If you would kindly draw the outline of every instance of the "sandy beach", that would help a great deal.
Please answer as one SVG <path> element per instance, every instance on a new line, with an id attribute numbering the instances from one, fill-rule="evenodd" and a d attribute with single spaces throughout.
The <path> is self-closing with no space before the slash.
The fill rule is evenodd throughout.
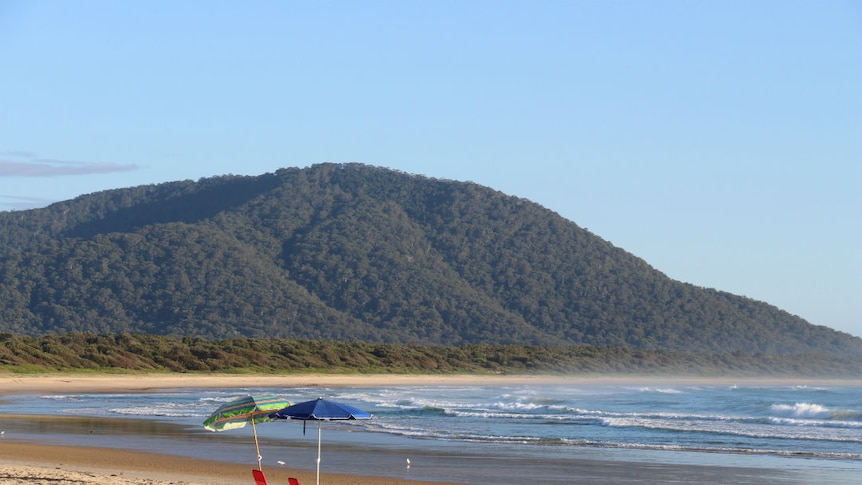
<path id="1" fill-rule="evenodd" d="M 254 484 L 251 472 L 253 466 L 232 464 L 164 455 L 100 448 L 57 446 L 24 443 L 0 439 L 0 483 L 7 484 L 47 485 L 59 483 L 89 485 L 128 485 L 135 484 L 158 485 L 205 485 L 232 485 L 240 483 Z M 333 485 L 392 485 L 405 482 L 388 478 L 349 476 L 321 473 L 321 481 Z M 269 467 L 265 471 L 267 481 L 272 484 L 287 484 L 289 477 L 299 478 L 301 484 L 313 484 L 315 479 L 314 472 Z M 411 481 L 412 484 L 423 485 L 430 482 Z"/>
<path id="2" fill-rule="evenodd" d="M 632 375 L 628 374 L 563 376 L 559 375 L 482 375 L 392 374 L 293 374 L 281 375 L 259 374 L 170 374 L 166 373 L 144 374 L 26 374 L 0 373 L 0 394 L 101 392 L 124 391 L 143 391 L 168 388 L 301 387 L 366 387 L 420 385 L 427 386 L 439 385 L 562 384 L 722 384 L 734 385 L 763 383 L 776 384 L 813 385 L 833 382 L 848 385 L 862 385 L 862 378 L 854 380 L 842 379 L 833 381 L 821 378 L 761 377 L 717 377 Z"/>
<path id="3" fill-rule="evenodd" d="M 777 379 L 628 376 L 481 376 L 459 375 L 294 375 L 164 374 L 81 375 L 61 374 L 24 375 L 0 373 L 0 400 L 4 394 L 36 394 L 129 391 L 141 391 L 170 388 L 310 387 L 351 387 L 374 386 L 502 384 L 560 384 L 630 383 L 645 384 L 669 383 L 686 384 L 700 383 L 723 384 L 762 383 L 824 384 L 824 379 Z M 0 483 L 23 484 L 52 484 L 61 483 L 113 485 L 136 484 L 160 485 L 175 484 L 218 484 L 253 483 L 250 465 L 239 465 L 173 456 L 111 449 L 45 445 L 0 437 Z M 388 478 L 327 474 L 322 473 L 322 482 L 336 485 L 393 484 L 407 481 Z M 304 484 L 314 483 L 313 472 L 283 468 L 268 468 L 266 472 L 270 484 L 286 484 L 289 477 L 296 477 Z M 409 481 L 416 485 L 430 482 Z"/>
<path id="4" fill-rule="evenodd" d="M 552 383 L 564 381 L 581 381 L 588 378 L 571 378 L 552 376 L 485 376 L 463 375 L 339 374 L 295 374 L 281 375 L 259 374 L 179 374 L 160 373 L 152 374 L 103 374 L 99 375 L 77 374 L 31 374 L 25 375 L 0 373 L 0 395 L 14 393 L 64 393 L 87 392 L 138 391 L 164 388 L 180 388 L 289 387 L 343 387 L 423 385 L 449 385 L 491 383 Z M 600 378 L 604 379 L 633 379 L 630 377 Z"/>

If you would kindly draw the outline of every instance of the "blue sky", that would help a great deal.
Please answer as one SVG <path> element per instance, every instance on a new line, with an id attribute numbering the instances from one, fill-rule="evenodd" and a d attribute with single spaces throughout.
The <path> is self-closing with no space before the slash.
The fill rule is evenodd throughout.
<path id="1" fill-rule="evenodd" d="M 538 202 L 641 258 L 674 279 L 763 300 L 815 323 L 862 336 L 862 3 L 855 1 L 614 1 L 200 1 L 0 0 L 0 210 L 24 210 L 106 189 L 227 174 L 257 174 L 323 162 L 360 162 L 433 177 L 471 181 Z"/>

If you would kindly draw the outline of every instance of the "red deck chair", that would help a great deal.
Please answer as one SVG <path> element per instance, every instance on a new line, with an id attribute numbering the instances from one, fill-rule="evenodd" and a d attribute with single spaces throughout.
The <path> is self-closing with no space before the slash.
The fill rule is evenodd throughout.
<path id="1" fill-rule="evenodd" d="M 299 485 L 299 483 L 298 479 L 294 478 L 289 478 L 288 481 L 289 481 L 289 485 Z"/>
<path id="2" fill-rule="evenodd" d="M 252 473 L 256 483 L 256 485 L 267 485 L 267 482 L 264 474 L 262 470 L 254 469 L 253 468 Z"/>

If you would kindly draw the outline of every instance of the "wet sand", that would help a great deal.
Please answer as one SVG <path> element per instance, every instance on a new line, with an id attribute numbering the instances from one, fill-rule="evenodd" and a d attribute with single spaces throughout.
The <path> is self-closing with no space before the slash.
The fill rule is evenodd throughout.
<path id="1" fill-rule="evenodd" d="M 224 485 L 242 483 L 253 484 L 252 466 L 193 459 L 173 456 L 103 448 L 56 446 L 17 442 L 10 440 L 0 440 L 0 484 L 47 484 L 116 485 L 139 484 L 155 485 L 182 484 L 190 485 L 203 484 Z M 321 482 L 334 485 L 394 485 L 405 481 L 387 478 L 334 475 L 321 472 Z M 287 484 L 289 477 L 299 478 L 301 484 L 313 484 L 315 479 L 314 472 L 269 467 L 264 470 L 268 482 L 272 484 Z M 411 482 L 416 485 L 426 485 L 432 482 Z"/>

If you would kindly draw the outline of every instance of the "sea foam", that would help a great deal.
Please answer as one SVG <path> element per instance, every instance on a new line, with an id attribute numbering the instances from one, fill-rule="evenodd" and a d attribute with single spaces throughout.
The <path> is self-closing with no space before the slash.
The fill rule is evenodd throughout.
<path id="1" fill-rule="evenodd" d="M 792 405 L 784 404 L 773 404 L 770 408 L 772 412 L 781 416 L 788 416 L 800 418 L 827 418 L 832 413 L 829 409 L 822 405 L 814 403 L 796 403 Z"/>

